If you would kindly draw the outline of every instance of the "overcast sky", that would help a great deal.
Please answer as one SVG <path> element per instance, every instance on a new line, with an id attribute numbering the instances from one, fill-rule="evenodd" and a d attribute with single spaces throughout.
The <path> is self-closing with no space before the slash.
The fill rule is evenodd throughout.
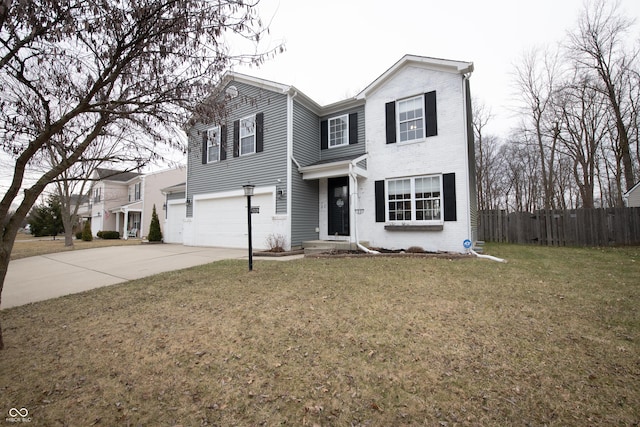
<path id="1" fill-rule="evenodd" d="M 576 23 L 583 8 L 583 0 L 460 0 L 456 1 L 410 0 L 383 1 L 361 0 L 326 0 L 313 2 L 297 0 L 260 0 L 262 20 L 270 22 L 270 44 L 284 42 L 287 50 L 257 69 L 238 68 L 237 71 L 282 83 L 293 85 L 320 104 L 324 105 L 354 96 L 406 54 L 474 62 L 475 68 L 471 81 L 472 96 L 490 106 L 495 117 L 488 130 L 503 137 L 517 122 L 509 108 L 514 102 L 514 91 L 511 74 L 525 51 L 536 46 L 555 46 Z M 640 0 L 620 0 L 620 8 L 629 16 L 640 21 Z M 636 26 L 636 38 L 640 35 Z"/>
<path id="2" fill-rule="evenodd" d="M 354 96 L 406 54 L 474 62 L 475 70 L 471 78 L 472 96 L 490 106 L 495 117 L 486 130 L 503 137 L 517 122 L 509 108 L 515 101 L 511 73 L 525 50 L 538 46 L 556 46 L 575 25 L 583 7 L 583 0 L 459 0 L 455 1 L 411 0 L 380 1 L 372 0 L 260 0 L 261 19 L 270 25 L 270 34 L 264 47 L 284 43 L 287 50 L 256 69 L 236 68 L 239 72 L 295 86 L 320 104 L 325 105 Z M 0 193 L 4 193 L 13 168 L 12 161 L 0 154 Z M 630 17 L 640 22 L 640 0 L 620 0 L 620 8 Z M 636 37 L 640 37 L 640 25 L 635 25 Z"/>

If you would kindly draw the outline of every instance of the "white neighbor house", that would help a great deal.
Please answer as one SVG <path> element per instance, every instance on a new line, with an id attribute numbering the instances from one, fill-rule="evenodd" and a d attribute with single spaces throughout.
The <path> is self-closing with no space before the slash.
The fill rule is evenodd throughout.
<path id="1" fill-rule="evenodd" d="M 162 232 L 164 221 L 166 205 L 165 197 L 161 190 L 166 187 L 184 181 L 186 172 L 184 168 L 177 168 L 147 174 L 143 174 L 106 169 L 97 169 L 94 174 L 94 179 L 97 179 L 91 190 L 90 197 L 92 233 L 97 236 L 98 231 L 118 231 L 123 239 L 145 237 L 148 233 L 154 204 L 159 218 Z"/>

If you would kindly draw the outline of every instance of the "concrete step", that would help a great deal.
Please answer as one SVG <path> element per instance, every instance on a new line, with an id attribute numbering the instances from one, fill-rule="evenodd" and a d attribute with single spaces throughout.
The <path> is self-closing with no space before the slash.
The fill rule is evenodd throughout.
<path id="1" fill-rule="evenodd" d="M 474 243 L 473 250 L 477 253 L 483 253 L 484 249 L 484 246 L 485 242 L 483 241 L 477 241 Z"/>

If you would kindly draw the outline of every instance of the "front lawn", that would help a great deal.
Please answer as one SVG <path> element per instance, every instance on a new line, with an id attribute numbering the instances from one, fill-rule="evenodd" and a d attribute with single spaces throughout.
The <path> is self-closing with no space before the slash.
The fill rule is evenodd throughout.
<path id="1" fill-rule="evenodd" d="M 251 273 L 244 261 L 226 261 L 125 283 L 63 298 L 0 311 L 7 349 L 0 353 L 0 411 L 27 407 L 32 425 L 147 425 L 151 426 L 242 425 L 430 425 L 442 426 L 465 425 L 638 425 L 640 419 L 640 248 L 586 249 L 499 245 L 487 245 L 486 252 L 509 260 L 507 264 L 477 259 L 372 258 L 304 259 L 286 262 L 257 261 Z"/>

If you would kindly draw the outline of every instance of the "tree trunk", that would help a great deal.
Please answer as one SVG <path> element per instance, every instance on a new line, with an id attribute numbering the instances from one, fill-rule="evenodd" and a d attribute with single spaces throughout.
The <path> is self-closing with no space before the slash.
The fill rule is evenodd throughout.
<path id="1" fill-rule="evenodd" d="M 73 215 L 68 215 L 65 207 L 63 203 L 62 216 L 62 220 L 64 229 L 65 243 L 65 247 L 70 247 L 74 245 L 73 240 L 73 228 L 74 226 Z"/>
<path id="2" fill-rule="evenodd" d="M 8 270 L 11 254 L 19 226 L 26 215 L 18 215 L 24 217 L 22 218 L 16 218 L 16 213 L 6 223 L 2 231 L 3 233 L 1 237 L 0 248 L 0 308 L 2 308 L 2 292 L 6 275 Z M 0 350 L 4 350 L 4 343 L 2 333 L 2 326 L 0 321 Z"/>

